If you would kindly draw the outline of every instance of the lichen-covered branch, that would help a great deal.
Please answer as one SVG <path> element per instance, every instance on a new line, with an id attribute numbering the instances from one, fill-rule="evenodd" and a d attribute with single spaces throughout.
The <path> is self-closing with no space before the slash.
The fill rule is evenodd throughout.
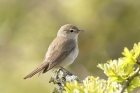
<path id="1" fill-rule="evenodd" d="M 72 73 L 61 67 L 59 70 L 59 71 L 56 72 L 56 76 L 55 77 L 51 77 L 50 81 L 48 82 L 51 83 L 52 82 L 57 85 L 54 89 L 53 92 L 54 93 L 63 93 L 65 85 L 66 85 L 66 82 L 71 82 L 75 80 L 79 82 L 81 82 L 81 80 L 76 76 L 72 74 Z"/>

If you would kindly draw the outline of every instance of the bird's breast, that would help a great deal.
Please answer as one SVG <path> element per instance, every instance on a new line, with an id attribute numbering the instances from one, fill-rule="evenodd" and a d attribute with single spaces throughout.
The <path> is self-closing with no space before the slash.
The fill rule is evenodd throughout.
<path id="1" fill-rule="evenodd" d="M 76 46 L 68 55 L 64 60 L 61 61 L 63 62 L 60 62 L 59 66 L 65 67 L 73 63 L 77 56 L 78 56 L 79 50 L 78 46 Z"/>

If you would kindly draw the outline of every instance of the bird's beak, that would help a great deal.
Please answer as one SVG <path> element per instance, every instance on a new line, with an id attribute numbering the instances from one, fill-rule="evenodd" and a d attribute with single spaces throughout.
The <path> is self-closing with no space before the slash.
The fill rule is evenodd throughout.
<path id="1" fill-rule="evenodd" d="M 84 32 L 84 30 L 79 30 L 79 33 Z"/>

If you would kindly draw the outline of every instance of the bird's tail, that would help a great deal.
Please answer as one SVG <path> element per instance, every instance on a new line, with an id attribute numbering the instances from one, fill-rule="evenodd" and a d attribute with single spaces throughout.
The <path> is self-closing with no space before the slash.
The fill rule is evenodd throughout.
<path id="1" fill-rule="evenodd" d="M 22 79 L 25 79 L 30 78 L 39 72 L 46 68 L 48 68 L 49 65 L 48 62 L 44 62 L 42 63 L 34 70 L 26 76 Z"/>

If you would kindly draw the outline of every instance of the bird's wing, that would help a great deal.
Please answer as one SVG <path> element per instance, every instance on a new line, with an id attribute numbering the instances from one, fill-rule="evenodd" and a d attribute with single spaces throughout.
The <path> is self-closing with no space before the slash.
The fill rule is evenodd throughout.
<path id="1" fill-rule="evenodd" d="M 74 48 L 76 44 L 75 45 L 75 40 L 67 38 L 61 37 L 56 37 L 58 38 L 54 40 L 50 46 L 48 50 L 49 50 L 51 51 L 47 52 L 45 60 L 45 62 L 48 62 L 49 64 L 49 66 L 44 69 L 43 73 L 44 73 L 54 67 L 54 66 L 62 61 Z"/>
<path id="2" fill-rule="evenodd" d="M 51 69 L 56 65 L 62 61 L 74 48 L 76 44 L 75 41 L 75 40 L 67 38 L 61 37 L 56 37 L 49 47 L 45 57 L 45 60 L 33 71 L 24 78 L 24 79 L 32 77 L 34 75 L 39 72 L 43 70 L 43 74 L 44 73 Z"/>

